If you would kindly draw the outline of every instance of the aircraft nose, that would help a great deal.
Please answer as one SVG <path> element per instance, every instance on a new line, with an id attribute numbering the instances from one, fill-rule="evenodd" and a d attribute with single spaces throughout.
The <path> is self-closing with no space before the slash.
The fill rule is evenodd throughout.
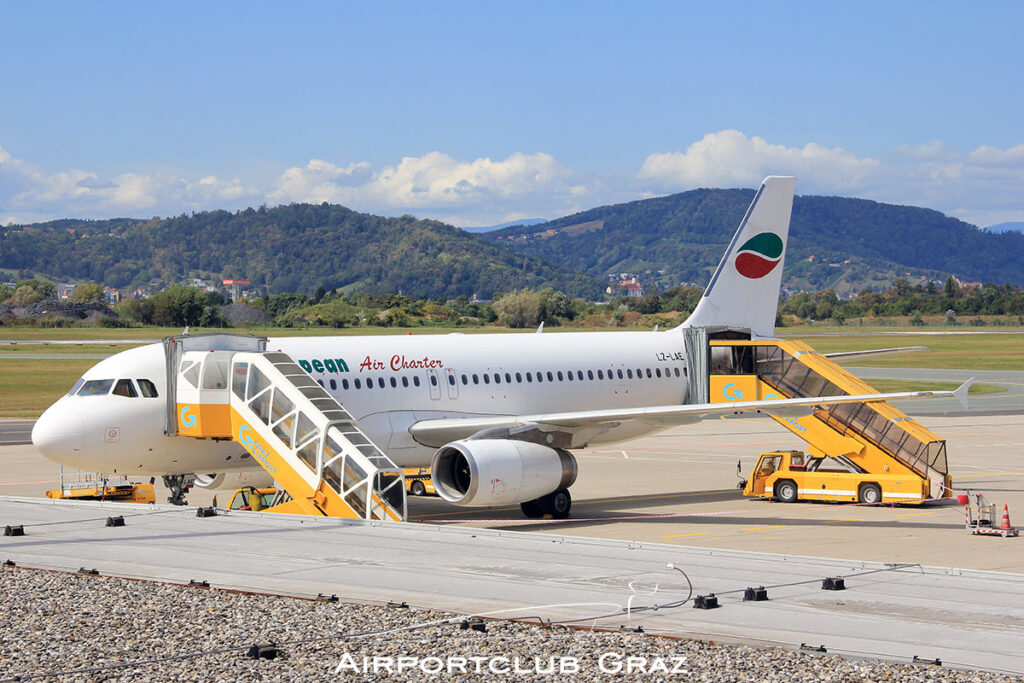
<path id="1" fill-rule="evenodd" d="M 32 430 L 32 443 L 45 457 L 58 462 L 77 456 L 81 451 L 83 442 L 84 426 L 82 418 L 75 412 L 63 406 L 56 405 L 49 408 L 35 423 Z"/>

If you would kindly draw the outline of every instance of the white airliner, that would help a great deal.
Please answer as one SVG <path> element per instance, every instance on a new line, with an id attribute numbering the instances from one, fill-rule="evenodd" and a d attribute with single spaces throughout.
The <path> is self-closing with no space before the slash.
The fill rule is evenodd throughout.
<path id="1" fill-rule="evenodd" d="M 399 466 L 431 466 L 437 492 L 451 503 L 470 506 L 522 504 L 525 514 L 567 515 L 571 501 L 568 488 L 576 479 L 577 463 L 570 451 L 592 444 L 616 442 L 720 413 L 795 409 L 855 399 L 847 397 L 688 404 L 688 375 L 693 372 L 685 352 L 683 329 L 692 326 L 744 329 L 755 339 L 773 336 L 795 181 L 793 177 L 770 177 L 762 183 L 695 311 L 683 325 L 668 331 L 536 334 L 285 337 L 268 339 L 267 350 L 284 352 L 305 369 L 356 419 L 361 430 Z M 163 346 L 154 344 L 119 353 L 96 364 L 34 424 L 32 442 L 45 457 L 82 471 L 163 476 L 170 486 L 180 488 L 185 475 L 197 474 L 199 486 L 232 487 L 245 477 L 266 478 L 239 443 L 166 436 L 164 389 L 167 383 Z M 880 400 L 929 394 L 913 393 L 871 395 Z M 498 480 L 511 484 L 496 488 L 483 483 Z"/>

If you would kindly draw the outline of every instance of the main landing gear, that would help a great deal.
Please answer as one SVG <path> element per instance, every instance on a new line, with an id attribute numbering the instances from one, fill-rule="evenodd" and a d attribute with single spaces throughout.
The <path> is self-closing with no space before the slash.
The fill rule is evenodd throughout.
<path id="1" fill-rule="evenodd" d="M 555 519 L 564 519 L 568 517 L 571 507 L 572 500 L 568 489 L 563 488 L 534 500 L 521 503 L 521 509 L 524 515 L 530 519 L 549 517 Z"/>
<path id="2" fill-rule="evenodd" d="M 188 504 L 185 497 L 195 480 L 194 475 L 188 474 L 186 475 L 164 475 L 162 478 L 164 485 L 169 489 L 171 494 L 168 498 L 169 504 L 183 506 Z"/>

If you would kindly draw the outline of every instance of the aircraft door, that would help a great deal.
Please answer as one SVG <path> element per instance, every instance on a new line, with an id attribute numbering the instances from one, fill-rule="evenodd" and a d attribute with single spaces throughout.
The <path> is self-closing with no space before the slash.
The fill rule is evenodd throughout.
<path id="1" fill-rule="evenodd" d="M 437 371 L 431 368 L 427 370 L 427 381 L 430 393 L 431 400 L 439 400 L 441 396 L 440 380 Z"/>
<path id="2" fill-rule="evenodd" d="M 457 375 L 453 369 L 447 368 L 445 371 L 445 381 L 447 384 L 448 397 L 453 400 L 458 398 L 459 391 L 458 384 L 458 379 Z"/>

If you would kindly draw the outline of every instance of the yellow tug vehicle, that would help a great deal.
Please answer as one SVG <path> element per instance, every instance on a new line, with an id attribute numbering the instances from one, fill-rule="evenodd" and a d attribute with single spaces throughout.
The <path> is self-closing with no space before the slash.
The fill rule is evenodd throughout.
<path id="1" fill-rule="evenodd" d="M 800 500 L 855 502 L 866 504 L 920 502 L 926 495 L 925 485 L 919 477 L 893 474 L 863 474 L 846 470 L 821 467 L 827 461 L 823 458 L 812 458 L 799 451 L 778 451 L 761 454 L 752 474 L 744 485 L 743 494 L 749 496 L 772 498 L 780 502 L 791 503 Z M 908 493 L 916 497 L 907 499 Z"/>

